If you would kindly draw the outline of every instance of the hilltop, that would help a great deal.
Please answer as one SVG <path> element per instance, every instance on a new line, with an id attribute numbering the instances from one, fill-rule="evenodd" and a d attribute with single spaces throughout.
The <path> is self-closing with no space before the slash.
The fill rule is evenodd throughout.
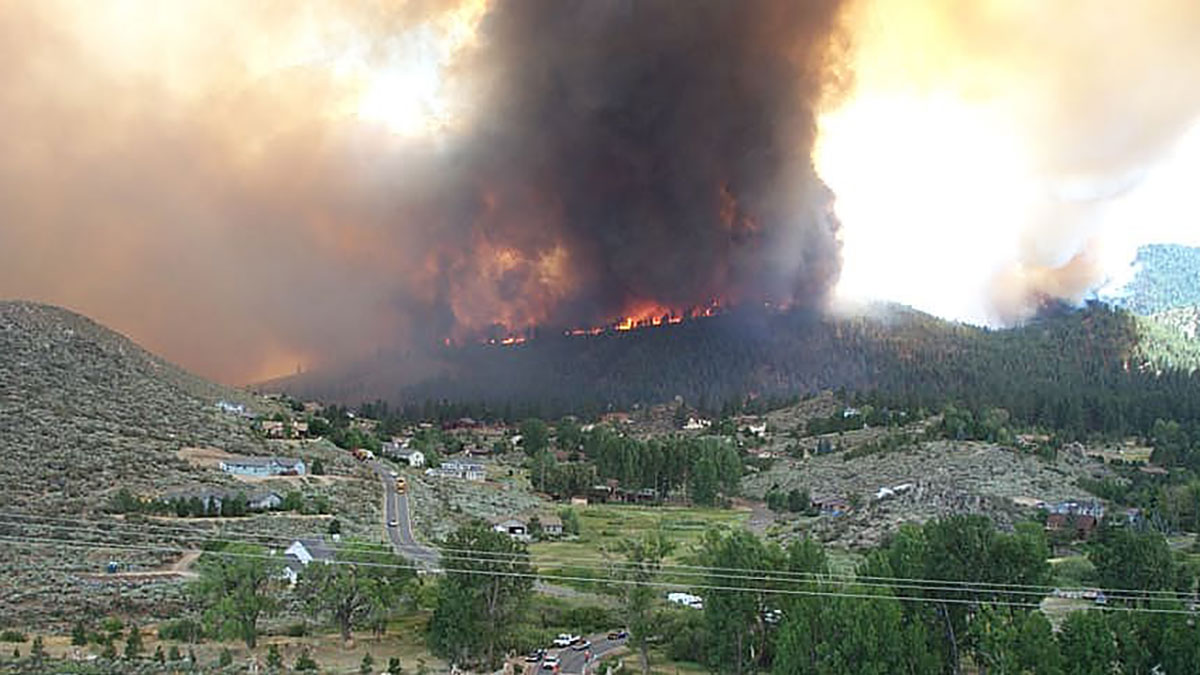
<path id="1" fill-rule="evenodd" d="M 764 410 L 822 390 L 876 392 L 909 404 L 937 406 L 949 400 L 1011 408 L 1021 418 L 1031 418 L 1059 403 L 1091 396 L 1136 397 L 1166 385 L 1155 378 L 1164 373 L 1190 374 L 1200 363 L 1200 343 L 1155 321 L 1095 302 L 1081 309 L 1060 308 L 1014 329 L 994 330 L 952 323 L 900 306 L 881 305 L 860 316 L 838 317 L 807 311 L 775 312 L 744 310 L 676 325 L 583 337 L 542 336 L 516 346 L 478 345 L 442 349 L 423 360 L 415 356 L 377 358 L 368 364 L 285 379 L 265 386 L 305 397 L 330 398 L 353 404 L 379 399 L 427 415 L 428 401 L 456 403 L 462 414 L 474 417 L 585 414 L 672 401 L 678 396 L 689 406 L 715 414 L 748 403 Z"/>
<path id="2" fill-rule="evenodd" d="M 1157 244 L 1140 247 L 1134 263 L 1136 271 L 1132 279 L 1109 299 L 1114 303 L 1140 315 L 1150 316 L 1185 308 L 1200 306 L 1200 248 L 1169 244 Z"/>

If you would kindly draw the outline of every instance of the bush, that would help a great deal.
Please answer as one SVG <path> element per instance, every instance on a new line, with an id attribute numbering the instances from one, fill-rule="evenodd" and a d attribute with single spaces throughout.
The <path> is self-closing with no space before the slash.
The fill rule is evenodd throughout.
<path id="1" fill-rule="evenodd" d="M 0 632 L 0 642 L 21 643 L 28 641 L 28 636 L 25 634 L 15 630 L 10 629 Z"/>
<path id="2" fill-rule="evenodd" d="M 318 670 L 318 666 L 311 656 L 307 648 L 305 648 L 297 660 L 293 668 L 298 671 L 314 671 Z"/>
<path id="3" fill-rule="evenodd" d="M 303 637 L 309 634 L 307 622 L 301 621 L 301 622 L 290 624 L 286 627 L 284 632 L 287 637 Z"/>
<path id="4" fill-rule="evenodd" d="M 198 643 L 204 641 L 205 635 L 203 626 L 198 622 L 192 619 L 185 618 L 166 622 L 159 627 L 158 635 L 161 640 L 169 640 L 188 643 Z"/>

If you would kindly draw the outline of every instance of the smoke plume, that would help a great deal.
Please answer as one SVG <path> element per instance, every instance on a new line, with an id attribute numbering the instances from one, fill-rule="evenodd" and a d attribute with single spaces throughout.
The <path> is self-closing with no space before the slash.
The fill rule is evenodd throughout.
<path id="1" fill-rule="evenodd" d="M 1044 297 L 1076 302 L 1127 267 L 1139 242 L 1195 240 L 1200 228 L 1195 192 L 1182 177 L 1200 163 L 1200 144 L 1186 140 L 1200 129 L 1200 4 L 1186 0 L 1025 2 L 1020 0 L 851 0 L 841 17 L 851 42 L 844 65 L 854 78 L 848 87 L 822 105 L 817 170 L 837 195 L 837 212 L 844 226 L 845 262 L 839 294 L 897 299 L 945 316 L 976 321 L 1006 323 L 1028 315 Z"/>
<path id="2" fill-rule="evenodd" d="M 815 176 L 810 158 L 815 132 L 815 106 L 828 80 L 837 0 L 716 1 L 543 0 L 381 3 L 303 2 L 234 4 L 48 1 L 0 4 L 0 109 L 7 133 L 0 159 L 0 295 L 62 303 L 112 325 L 183 365 L 225 381 L 247 381 L 368 352 L 547 326 L 556 329 L 727 302 L 822 304 L 837 278 L 841 258 L 829 192 Z"/>

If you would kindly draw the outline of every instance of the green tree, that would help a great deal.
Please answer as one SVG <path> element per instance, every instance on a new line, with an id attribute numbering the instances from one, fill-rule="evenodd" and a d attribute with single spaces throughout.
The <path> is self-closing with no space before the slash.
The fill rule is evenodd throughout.
<path id="1" fill-rule="evenodd" d="M 440 581 L 435 609 L 429 624 L 427 642 L 433 652 L 459 665 L 481 664 L 491 668 L 497 665 L 504 651 L 512 646 L 515 624 L 532 591 L 534 571 L 525 545 L 493 530 L 480 520 L 461 527 L 445 540 L 444 557 L 452 560 L 457 551 L 469 550 L 478 554 L 473 559 L 457 561 Z"/>
<path id="2" fill-rule="evenodd" d="M 161 644 L 159 645 L 156 648 L 153 658 L 156 662 L 163 665 L 166 661 L 166 656 Z"/>
<path id="3" fill-rule="evenodd" d="M 229 668 L 233 663 L 233 656 L 231 651 L 227 648 L 223 648 L 219 655 L 217 663 L 218 668 Z"/>
<path id="4" fill-rule="evenodd" d="M 374 662 L 372 655 L 369 652 L 365 652 L 358 671 L 364 675 L 368 675 L 373 672 Z"/>
<path id="5" fill-rule="evenodd" d="M 1067 675 L 1107 675 L 1112 672 L 1117 656 L 1117 650 L 1113 636 L 1102 613 L 1094 611 L 1076 611 L 1068 615 L 1061 628 L 1058 638 L 1064 666 L 1063 672 Z"/>
<path id="6" fill-rule="evenodd" d="M 403 675 L 403 669 L 400 661 L 398 657 L 390 657 L 388 662 L 387 671 L 388 675 Z"/>
<path id="7" fill-rule="evenodd" d="M 1061 657 L 1048 620 L 1039 612 L 1013 608 L 983 605 L 969 625 L 976 648 L 976 663 L 988 672 L 997 675 L 1015 675 L 1034 672 L 1055 675 L 1062 672 Z"/>
<path id="8" fill-rule="evenodd" d="M 654 634 L 657 622 L 652 611 L 657 592 L 653 584 L 659 575 L 663 561 L 674 549 L 674 543 L 660 529 L 639 539 L 626 540 L 621 547 L 626 562 L 621 567 L 621 575 L 628 583 L 623 585 L 626 624 L 630 632 L 630 643 L 637 651 L 642 672 L 646 675 L 650 674 L 649 651 L 649 638 Z"/>
<path id="9" fill-rule="evenodd" d="M 327 533 L 331 535 L 341 535 L 341 525 L 340 521 L 336 518 L 331 519 L 327 528 Z"/>
<path id="10" fill-rule="evenodd" d="M 544 421 L 536 418 L 525 419 L 520 425 L 519 432 L 522 436 L 521 441 L 522 448 L 526 454 L 532 457 L 547 449 L 549 438 L 549 430 Z"/>
<path id="11" fill-rule="evenodd" d="M 325 475 L 325 469 L 324 464 L 320 458 L 314 458 L 311 465 L 310 470 L 313 475 Z"/>
<path id="12" fill-rule="evenodd" d="M 313 564 L 306 567 L 300 576 L 296 593 L 314 613 L 327 615 L 338 629 L 344 642 L 349 642 L 354 627 L 367 618 L 372 607 L 392 605 L 408 592 L 415 575 L 413 571 L 399 566 L 394 554 L 382 547 L 357 544 L 352 547 L 344 547 L 339 551 L 333 564 Z"/>
<path id="13" fill-rule="evenodd" d="M 47 654 L 45 650 L 43 637 L 39 635 L 34 637 L 31 647 L 30 656 L 36 664 L 40 665 L 46 658 Z"/>
<path id="14" fill-rule="evenodd" d="M 101 658 L 108 660 L 115 660 L 117 656 L 117 651 L 115 645 L 115 641 L 113 636 L 109 633 L 104 639 L 103 647 L 101 653 Z"/>
<path id="15" fill-rule="evenodd" d="M 566 535 L 580 535 L 580 522 L 577 512 L 571 508 L 560 509 L 559 515 L 563 525 L 563 533 Z"/>
<path id="16" fill-rule="evenodd" d="M 1095 567 L 1099 584 L 1102 588 L 1147 591 L 1172 589 L 1175 579 L 1175 564 L 1168 544 L 1162 535 L 1153 531 L 1136 531 L 1132 528 L 1107 526 L 1102 528 L 1099 536 L 1088 557 Z"/>
<path id="17" fill-rule="evenodd" d="M 129 625 L 129 632 L 126 641 L 125 650 L 124 654 L 126 659 L 133 660 L 139 659 L 143 652 L 143 643 L 140 628 L 135 624 Z"/>
<path id="18" fill-rule="evenodd" d="M 283 662 L 281 654 L 276 644 L 273 643 L 269 646 L 266 658 L 266 664 L 269 669 L 278 670 L 283 667 Z"/>
<path id="19" fill-rule="evenodd" d="M 84 646 L 88 644 L 88 639 L 86 627 L 83 621 L 81 620 L 74 624 L 71 635 L 71 644 L 74 646 Z"/>
<path id="20" fill-rule="evenodd" d="M 279 575 L 280 564 L 267 558 L 261 548 L 247 545 L 236 545 L 228 548 L 219 556 L 203 556 L 197 565 L 201 577 L 192 586 L 193 595 L 207 607 L 205 616 L 216 634 L 239 637 L 251 650 L 257 645 L 259 619 L 272 615 L 278 609 L 278 599 L 270 586 Z"/>
<path id="21" fill-rule="evenodd" d="M 171 645 L 168 651 L 167 659 L 171 662 L 176 662 L 182 659 L 182 656 L 179 649 L 177 645 Z"/>
<path id="22" fill-rule="evenodd" d="M 802 513 L 808 511 L 811 507 L 810 495 L 807 489 L 791 489 L 787 496 L 787 510 L 797 513 Z"/>
<path id="23" fill-rule="evenodd" d="M 709 665 L 721 672 L 746 673 L 757 668 L 766 652 L 767 637 L 764 616 L 777 608 L 768 602 L 769 594 L 765 591 L 771 584 L 747 579 L 781 568 L 784 555 L 775 547 L 769 547 L 747 530 L 736 530 L 726 534 L 711 529 L 704 537 L 700 554 L 701 564 L 713 569 L 709 576 L 708 585 L 723 590 L 709 590 L 704 600 L 704 610 L 710 636 Z M 737 574 L 720 570 L 743 570 Z"/>

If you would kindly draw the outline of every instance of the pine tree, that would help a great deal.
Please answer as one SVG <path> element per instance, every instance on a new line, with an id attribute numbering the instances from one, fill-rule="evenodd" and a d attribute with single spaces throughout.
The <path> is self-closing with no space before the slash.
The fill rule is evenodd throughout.
<path id="1" fill-rule="evenodd" d="M 399 658 L 394 656 L 389 658 L 387 670 L 388 675 L 403 675 L 403 669 Z"/>
<path id="2" fill-rule="evenodd" d="M 131 660 L 139 659 L 143 651 L 143 645 L 141 633 L 139 627 L 135 624 L 130 626 L 125 648 L 125 658 Z"/>
<path id="3" fill-rule="evenodd" d="M 37 662 L 41 662 L 46 656 L 43 638 L 39 635 L 34 638 L 31 648 L 30 655 Z"/>
<path id="4" fill-rule="evenodd" d="M 373 671 L 374 663 L 374 659 L 368 651 L 364 655 L 360 665 L 360 672 L 364 675 L 368 675 Z"/>
<path id="5" fill-rule="evenodd" d="M 88 644 L 88 639 L 85 624 L 81 621 L 77 621 L 72 630 L 71 637 L 71 644 L 74 646 L 84 646 Z"/>
<path id="6" fill-rule="evenodd" d="M 165 662 L 166 658 L 163 649 L 161 645 L 158 645 L 154 654 L 154 660 L 161 664 Z"/>
<path id="7" fill-rule="evenodd" d="M 177 645 L 172 645 L 168 651 L 168 660 L 172 662 L 178 661 L 182 659 L 182 656 Z"/>
<path id="8" fill-rule="evenodd" d="M 283 665 L 282 657 L 276 644 L 271 644 L 269 647 L 266 659 L 266 665 L 272 669 L 281 669 Z"/>
<path id="9" fill-rule="evenodd" d="M 231 652 L 228 648 L 224 648 L 219 656 L 218 667 L 223 668 L 233 665 L 233 657 Z"/>
<path id="10" fill-rule="evenodd" d="M 113 636 L 110 634 L 105 637 L 103 649 L 101 653 L 101 658 L 109 660 L 114 660 L 117 656 L 117 652 L 116 650 Z"/>

